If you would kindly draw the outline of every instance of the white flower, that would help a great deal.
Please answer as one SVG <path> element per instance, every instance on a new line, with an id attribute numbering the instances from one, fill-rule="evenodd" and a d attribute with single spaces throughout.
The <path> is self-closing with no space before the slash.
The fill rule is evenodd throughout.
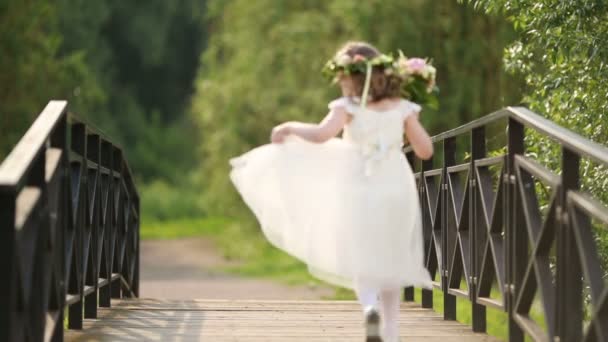
<path id="1" fill-rule="evenodd" d="M 345 66 L 352 63 L 352 59 L 349 55 L 345 54 L 342 54 L 336 58 L 336 63 L 341 66 Z"/>

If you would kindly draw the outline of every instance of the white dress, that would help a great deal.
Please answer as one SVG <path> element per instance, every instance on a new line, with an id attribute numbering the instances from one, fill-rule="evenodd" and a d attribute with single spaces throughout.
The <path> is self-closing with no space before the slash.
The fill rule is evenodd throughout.
<path id="1" fill-rule="evenodd" d="M 431 278 L 423 263 L 423 244 L 420 207 L 413 173 L 401 149 L 403 142 L 403 124 L 406 117 L 421 109 L 417 104 L 402 99 L 395 108 L 381 112 L 362 108 L 347 98 L 340 98 L 329 103 L 329 110 L 343 106 L 352 116 L 350 123 L 345 126 L 342 139 L 334 138 L 322 144 L 310 143 L 294 136 L 289 136 L 283 144 L 269 144 L 254 149 L 230 161 L 232 166 L 231 179 L 244 200 L 256 216 L 266 237 L 272 244 L 306 263 L 311 273 L 321 279 L 340 286 L 351 288 L 360 283 L 379 288 L 392 288 L 404 286 L 417 286 L 431 288 Z"/>

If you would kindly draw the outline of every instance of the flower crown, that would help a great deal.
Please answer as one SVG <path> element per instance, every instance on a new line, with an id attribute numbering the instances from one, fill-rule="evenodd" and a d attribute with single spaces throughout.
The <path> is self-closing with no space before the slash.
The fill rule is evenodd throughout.
<path id="1" fill-rule="evenodd" d="M 337 81 L 340 76 L 345 75 L 350 75 L 356 73 L 360 73 L 365 74 L 368 63 L 373 67 L 381 67 L 385 70 L 389 70 L 394 67 L 395 61 L 392 56 L 382 54 L 371 59 L 369 59 L 362 55 L 357 54 L 352 57 L 347 54 L 342 54 L 328 61 L 325 65 L 322 71 L 323 75 L 331 81 Z"/>
<path id="2" fill-rule="evenodd" d="M 438 105 L 437 95 L 439 90 L 435 84 L 436 70 L 428 60 L 420 58 L 408 58 L 399 50 L 397 59 L 390 55 L 383 54 L 370 58 L 357 54 L 351 57 L 347 54 L 342 54 L 328 61 L 322 69 L 322 74 L 332 82 L 338 81 L 341 76 L 347 76 L 357 73 L 366 74 L 368 66 L 381 68 L 386 75 L 393 75 L 400 78 L 402 82 L 401 92 L 402 96 L 412 101 L 437 109 Z"/>

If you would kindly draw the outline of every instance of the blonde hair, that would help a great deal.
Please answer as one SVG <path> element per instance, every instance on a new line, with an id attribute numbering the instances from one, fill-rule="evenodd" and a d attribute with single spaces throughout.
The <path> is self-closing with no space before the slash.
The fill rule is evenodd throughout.
<path id="1" fill-rule="evenodd" d="M 395 75 L 385 73 L 384 67 L 379 66 L 374 66 L 372 70 L 369 93 L 370 101 L 374 102 L 387 98 L 394 98 L 400 96 L 401 79 Z M 381 55 L 379 50 L 369 43 L 357 41 L 351 41 L 343 45 L 334 56 L 334 59 L 338 59 L 342 56 L 346 56 L 353 58 L 358 55 L 365 57 L 367 60 Z M 345 96 L 354 97 L 362 97 L 366 74 L 361 72 L 356 72 L 349 75 L 343 75 L 339 76 L 339 81 L 345 81 L 345 85 L 343 89 Z"/>

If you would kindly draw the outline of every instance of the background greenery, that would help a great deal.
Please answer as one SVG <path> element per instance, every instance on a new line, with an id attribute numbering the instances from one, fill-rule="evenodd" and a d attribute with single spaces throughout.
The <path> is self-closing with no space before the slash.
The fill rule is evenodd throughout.
<path id="1" fill-rule="evenodd" d="M 95 125 L 124 146 L 139 180 L 145 182 L 159 178 L 173 182 L 176 173 L 196 166 L 194 150 L 199 134 L 188 114 L 190 99 L 193 92 L 193 80 L 199 65 L 199 56 L 206 43 L 207 31 L 204 21 L 206 2 L 199 0 L 164 1 L 160 0 L 137 1 L 103 0 L 0 0 L 0 115 L 0 158 L 6 154 L 50 98 L 64 98 L 70 101 L 71 111 Z"/>
<path id="2" fill-rule="evenodd" d="M 502 51 L 507 42 L 515 36 L 501 19 L 477 13 L 471 8 L 450 0 L 418 1 L 384 1 L 374 0 L 359 2 L 346 0 L 293 2 L 266 0 L 254 1 L 209 1 L 209 22 L 213 29 L 197 80 L 197 91 L 193 104 L 194 112 L 200 126 L 205 128 L 206 135 L 201 145 L 204 207 L 228 215 L 247 213 L 228 181 L 228 158 L 268 141 L 269 129 L 281 121 L 291 119 L 318 121 L 325 115 L 327 102 L 339 95 L 338 90 L 327 85 L 319 73 L 324 64 L 345 41 L 355 39 L 371 41 L 384 51 L 403 50 L 408 56 L 430 56 L 438 70 L 438 84 L 441 90 L 441 105 L 438 111 L 424 111 L 422 120 L 431 132 L 440 132 L 518 100 L 517 84 L 509 81 L 501 69 Z"/>
<path id="3" fill-rule="evenodd" d="M 432 57 L 437 68 L 441 102 L 438 111 L 424 110 L 422 120 L 431 133 L 438 133 L 505 106 L 522 103 L 537 112 L 604 145 L 608 139 L 607 117 L 608 103 L 608 5 L 602 0 L 439 0 L 311 0 L 305 1 L 249 0 L 0 0 L 0 160 L 6 155 L 50 98 L 69 99 L 72 112 L 98 127 L 124 147 L 142 193 L 143 237 L 152 238 L 204 235 L 216 236 L 227 257 L 252 261 L 237 273 L 283 277 L 292 282 L 307 281 L 304 267 L 269 247 L 260 235 L 252 217 L 228 182 L 228 159 L 268 140 L 270 127 L 284 120 L 318 121 L 325 115 L 327 102 L 339 95 L 338 90 L 327 85 L 319 72 L 325 61 L 347 40 L 368 40 L 386 52 L 401 49 L 409 56 Z M 526 139 L 529 153 L 559 173 L 559 151 L 554 144 L 531 133 Z M 608 178 L 604 169 L 586 160 L 581 167 L 586 178 L 583 187 L 608 203 Z M 608 262 L 608 237 L 598 231 L 597 240 Z"/>

